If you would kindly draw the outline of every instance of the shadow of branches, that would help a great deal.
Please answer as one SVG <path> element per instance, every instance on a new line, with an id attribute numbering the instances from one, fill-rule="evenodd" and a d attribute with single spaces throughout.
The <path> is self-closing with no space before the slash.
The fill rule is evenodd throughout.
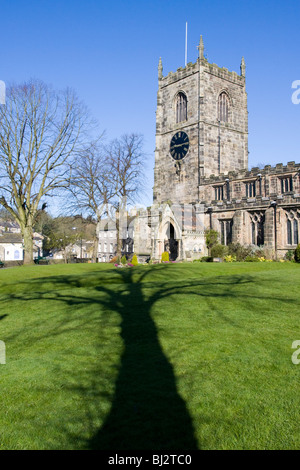
<path id="1" fill-rule="evenodd" d="M 71 377 L 66 378 L 66 387 L 70 392 L 79 394 L 85 403 L 87 420 L 89 428 L 84 444 L 81 437 L 73 433 L 72 438 L 79 446 L 91 449 L 115 449 L 188 450 L 199 449 L 202 445 L 196 440 L 194 426 L 186 405 L 178 391 L 174 369 L 164 352 L 159 340 L 159 332 L 152 317 L 153 307 L 157 302 L 172 296 L 189 293 L 209 300 L 217 295 L 222 298 L 243 296 L 243 300 L 247 303 L 247 294 L 239 292 L 239 287 L 254 281 L 246 275 L 238 276 L 190 279 L 171 283 L 166 280 L 168 266 L 161 265 L 139 269 L 125 269 L 91 272 L 83 275 L 59 275 L 25 281 L 17 292 L 12 291 L 6 296 L 2 298 L 2 302 L 9 300 L 35 302 L 43 300 L 64 304 L 69 307 L 52 328 L 50 318 L 49 325 L 42 334 L 39 317 L 30 324 L 32 342 L 61 335 L 67 331 L 71 333 L 86 327 L 99 328 L 98 345 L 98 362 L 94 368 L 82 373 L 89 375 L 89 380 L 83 380 L 80 371 L 72 370 Z M 104 352 L 103 343 L 111 340 L 105 334 L 105 327 L 113 311 L 119 318 L 120 337 L 122 341 L 122 353 L 118 363 L 113 391 L 107 392 L 103 386 L 103 375 L 109 375 L 109 371 L 105 371 L 102 362 Z M 223 319 L 236 329 L 240 326 L 221 312 L 217 312 Z M 102 403 L 104 399 L 110 402 L 109 410 L 103 411 Z M 85 313 L 92 305 L 94 310 L 91 314 Z M 100 426 L 95 426 L 95 422 L 102 422 Z M 66 423 L 65 432 L 70 432 Z M 253 302 L 253 293 L 249 297 Z"/>

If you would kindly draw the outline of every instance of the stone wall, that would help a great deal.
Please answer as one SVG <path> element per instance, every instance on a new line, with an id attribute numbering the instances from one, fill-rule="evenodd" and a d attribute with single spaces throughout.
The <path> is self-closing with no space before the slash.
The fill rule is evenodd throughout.
<path id="1" fill-rule="evenodd" d="M 230 172 L 227 175 L 223 174 L 206 178 L 200 188 L 201 203 L 206 207 L 206 225 L 209 226 L 209 220 L 212 219 L 212 228 L 219 232 L 222 220 L 232 220 L 232 241 L 244 245 L 249 245 L 253 243 L 252 224 L 262 227 L 263 232 L 263 245 L 274 257 L 276 247 L 278 257 L 282 257 L 289 250 L 295 249 L 297 239 L 296 234 L 298 230 L 298 239 L 300 243 L 300 165 L 290 161 L 287 165 L 278 164 L 273 167 L 268 165 L 261 169 L 255 168 L 250 171 Z M 282 191 L 281 179 L 292 178 L 292 191 Z M 246 184 L 252 181 L 255 185 L 255 194 L 252 198 L 246 196 Z M 215 200 L 215 188 L 224 185 L 223 200 Z M 287 219 L 291 220 L 292 244 L 288 238 Z M 276 217 L 276 241 L 275 238 L 275 215 Z"/>
<path id="2" fill-rule="evenodd" d="M 225 68 L 220 68 L 215 64 L 209 64 L 204 58 L 200 63 L 200 120 L 201 126 L 200 139 L 202 176 L 206 177 L 212 174 L 225 173 L 234 170 L 244 169 L 248 167 L 248 128 L 247 95 L 245 89 L 245 77 L 237 75 L 235 72 L 230 72 Z M 223 90 L 226 93 L 230 100 L 228 122 L 218 122 L 218 97 Z"/>

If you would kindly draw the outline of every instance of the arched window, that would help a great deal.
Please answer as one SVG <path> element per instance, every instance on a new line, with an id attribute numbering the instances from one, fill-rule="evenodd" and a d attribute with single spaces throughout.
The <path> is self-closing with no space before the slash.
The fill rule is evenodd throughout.
<path id="1" fill-rule="evenodd" d="M 288 218 L 287 221 L 287 243 L 288 245 L 292 245 L 292 225 L 290 220 Z"/>
<path id="2" fill-rule="evenodd" d="M 260 213 L 258 212 L 256 213 L 250 214 L 251 222 L 251 242 L 253 245 L 262 246 L 264 243 L 264 229 L 265 217 L 264 213 Z"/>
<path id="3" fill-rule="evenodd" d="M 296 246 L 299 242 L 298 227 L 298 220 L 296 219 L 294 219 L 294 243 Z"/>
<path id="4" fill-rule="evenodd" d="M 229 100 L 228 95 L 224 92 L 223 92 L 219 95 L 218 102 L 218 120 L 224 122 L 228 122 L 229 106 Z"/>
<path id="5" fill-rule="evenodd" d="M 254 221 L 253 223 L 252 221 L 251 226 L 252 240 L 252 244 L 255 245 L 256 245 L 256 229 Z"/>
<path id="6" fill-rule="evenodd" d="M 287 222 L 287 236 L 286 240 L 288 245 L 298 245 L 299 241 L 299 227 L 300 211 L 296 209 L 293 209 L 286 212 Z"/>
<path id="7" fill-rule="evenodd" d="M 176 123 L 178 123 L 187 120 L 187 98 L 185 94 L 181 92 L 179 93 L 178 94 L 176 100 Z"/>

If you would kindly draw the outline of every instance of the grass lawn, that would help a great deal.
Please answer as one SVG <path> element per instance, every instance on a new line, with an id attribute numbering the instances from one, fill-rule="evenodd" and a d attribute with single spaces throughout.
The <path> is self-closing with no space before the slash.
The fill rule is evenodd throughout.
<path id="1" fill-rule="evenodd" d="M 25 267 L 0 270 L 0 339 L 6 342 L 7 364 L 0 366 L 0 449 L 141 449 L 160 450 L 207 449 L 296 449 L 300 447 L 300 396 L 299 389 L 300 367 L 291 362 L 292 342 L 300 339 L 300 265 L 287 263 L 237 263 L 227 264 L 193 263 L 117 269 L 110 265 L 93 264 Z"/>

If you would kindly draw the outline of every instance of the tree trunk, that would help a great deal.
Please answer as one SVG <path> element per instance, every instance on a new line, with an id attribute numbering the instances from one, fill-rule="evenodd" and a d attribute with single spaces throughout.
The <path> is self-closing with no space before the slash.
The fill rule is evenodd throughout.
<path id="1" fill-rule="evenodd" d="M 98 246 L 98 240 L 97 235 L 94 239 L 94 242 L 92 256 L 92 262 L 95 263 L 97 262 Z"/>
<path id="2" fill-rule="evenodd" d="M 24 243 L 24 265 L 30 265 L 34 264 L 33 259 L 33 233 L 32 226 L 24 226 L 26 227 L 21 227 Z"/>
<path id="3" fill-rule="evenodd" d="M 116 228 L 117 246 L 117 256 L 121 262 L 122 252 L 122 241 L 120 235 L 120 213 L 118 210 L 116 213 Z"/>

